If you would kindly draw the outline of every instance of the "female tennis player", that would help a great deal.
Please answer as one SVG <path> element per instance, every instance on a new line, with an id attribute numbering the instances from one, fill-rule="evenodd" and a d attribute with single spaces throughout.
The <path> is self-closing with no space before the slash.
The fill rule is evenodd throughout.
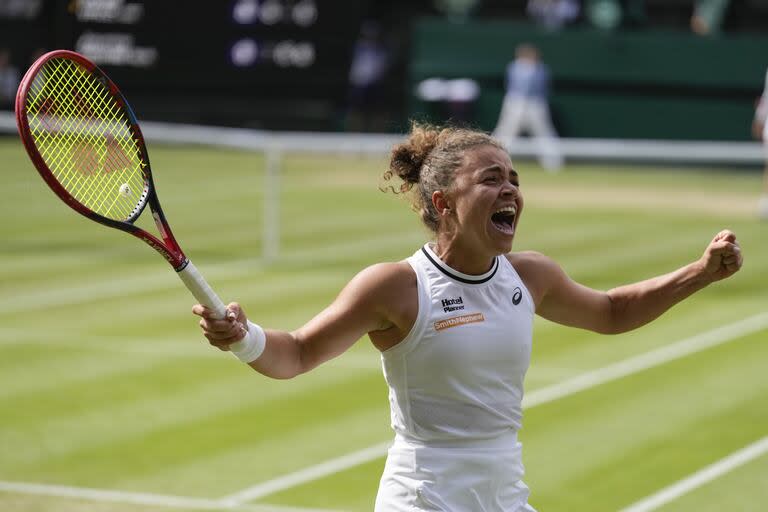
<path id="1" fill-rule="evenodd" d="M 399 178 L 401 192 L 412 192 L 413 203 L 435 238 L 402 262 L 376 264 L 355 275 L 329 307 L 294 332 L 268 331 L 249 321 L 238 303 L 228 305 L 228 318 L 216 321 L 201 304 L 192 309 L 211 345 L 231 351 L 260 373 L 275 378 L 292 378 L 344 352 L 366 333 L 382 355 L 384 375 L 388 385 L 395 441 L 389 451 L 374 508 L 377 512 L 437 511 L 533 512 L 528 502 L 529 491 L 522 479 L 521 445 L 516 441 L 522 415 L 523 380 L 529 364 L 534 313 L 558 323 L 604 333 L 621 333 L 650 322 L 678 302 L 711 283 L 732 276 L 742 265 L 742 254 L 733 232 L 718 232 L 699 259 L 671 273 L 604 292 L 591 289 L 572 281 L 555 261 L 537 252 L 510 253 L 524 206 L 518 175 L 502 145 L 485 133 L 453 128 L 439 129 L 415 124 L 407 141 L 394 147 L 386 179 Z"/>

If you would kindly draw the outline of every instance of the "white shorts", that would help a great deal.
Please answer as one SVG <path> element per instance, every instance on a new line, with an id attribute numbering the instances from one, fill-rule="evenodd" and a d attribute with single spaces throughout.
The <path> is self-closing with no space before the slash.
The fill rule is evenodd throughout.
<path id="1" fill-rule="evenodd" d="M 524 472 L 521 457 L 521 444 L 517 442 L 517 435 L 513 433 L 503 439 L 450 446 L 427 446 L 397 438 L 390 449 L 376 499 L 375 512 L 536 512 L 528 503 L 529 489 L 521 480 Z"/>

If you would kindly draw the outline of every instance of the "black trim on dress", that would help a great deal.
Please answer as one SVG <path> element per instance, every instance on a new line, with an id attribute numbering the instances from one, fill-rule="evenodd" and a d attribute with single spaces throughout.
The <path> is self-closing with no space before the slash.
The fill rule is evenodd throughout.
<path id="1" fill-rule="evenodd" d="M 422 251 L 424 254 L 433 265 L 444 274 L 452 279 L 468 284 L 481 284 L 490 280 L 495 274 L 499 267 L 498 257 L 494 258 L 494 260 L 492 268 L 487 276 L 476 279 L 470 279 L 457 275 L 446 265 L 441 261 L 436 261 L 430 254 L 426 247 L 422 247 Z"/>

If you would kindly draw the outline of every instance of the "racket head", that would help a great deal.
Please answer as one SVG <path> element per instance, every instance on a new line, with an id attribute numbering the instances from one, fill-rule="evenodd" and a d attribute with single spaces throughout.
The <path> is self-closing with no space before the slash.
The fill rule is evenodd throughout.
<path id="1" fill-rule="evenodd" d="M 119 89 L 100 68 L 84 56 L 68 50 L 54 50 L 37 59 L 23 77 L 17 92 L 15 108 L 17 127 L 27 152 L 38 172 L 56 195 L 77 212 L 102 224 L 125 231 L 141 239 L 156 250 L 178 271 L 187 266 L 188 260 L 176 241 L 162 211 L 153 183 L 145 142 L 134 113 Z M 163 240 L 134 225 L 148 203 L 151 207 L 154 220 Z"/>
<path id="2" fill-rule="evenodd" d="M 117 87 L 99 67 L 79 53 L 58 49 L 42 56 L 34 62 L 21 81 L 16 98 L 15 111 L 18 130 L 27 151 L 38 172 L 53 191 L 67 204 L 80 213 L 96 221 L 128 231 L 155 192 L 145 144 L 133 111 Z"/>

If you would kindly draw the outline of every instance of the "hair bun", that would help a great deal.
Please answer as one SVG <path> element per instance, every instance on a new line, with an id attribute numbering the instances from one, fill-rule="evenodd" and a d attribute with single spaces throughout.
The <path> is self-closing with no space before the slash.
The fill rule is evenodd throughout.
<path id="1" fill-rule="evenodd" d="M 440 130 L 428 125 L 413 122 L 410 134 L 406 141 L 393 147 L 389 168 L 390 172 L 403 180 L 404 184 L 404 189 L 408 189 L 419 181 L 421 169 L 438 142 Z"/>

